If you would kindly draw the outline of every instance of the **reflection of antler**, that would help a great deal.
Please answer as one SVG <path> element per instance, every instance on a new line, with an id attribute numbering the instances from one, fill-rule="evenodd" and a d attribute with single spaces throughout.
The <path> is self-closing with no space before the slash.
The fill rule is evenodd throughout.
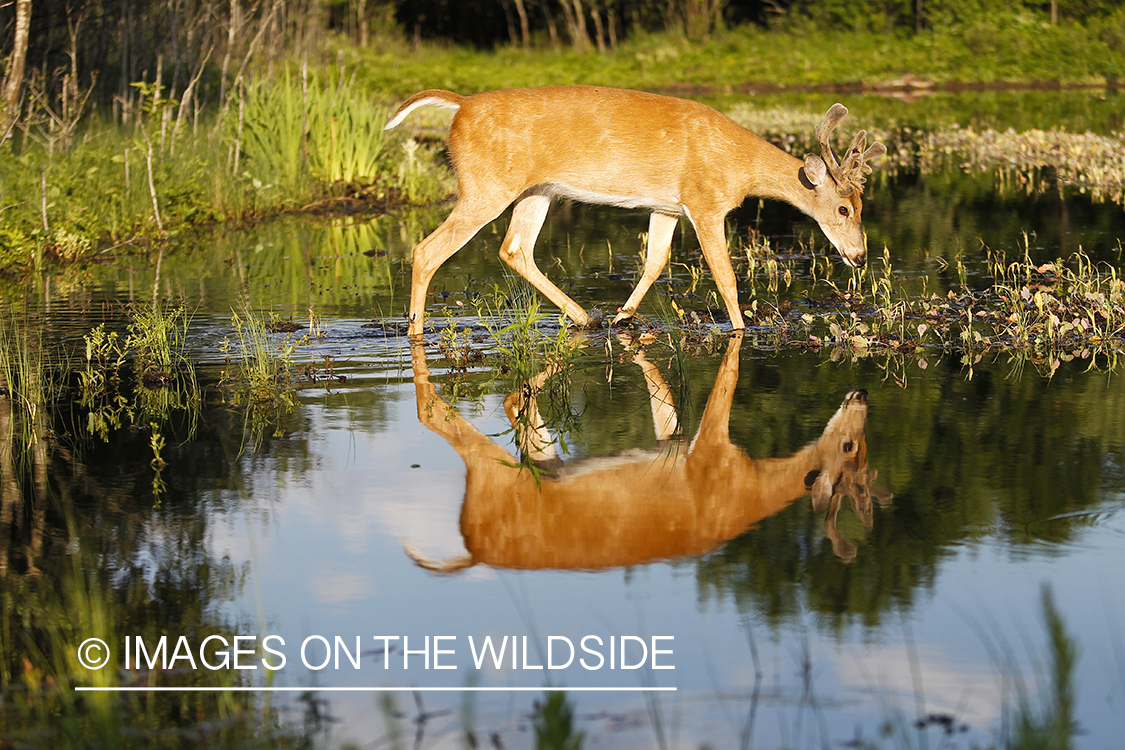
<path id="1" fill-rule="evenodd" d="M 822 157 L 837 187 L 838 196 L 844 197 L 856 190 L 862 193 L 865 182 L 865 175 L 870 174 L 873 169 L 865 162 L 886 153 L 886 147 L 877 141 L 865 150 L 866 140 L 866 131 L 860 130 L 855 136 L 842 161 L 837 157 L 830 144 L 829 136 L 838 124 L 848 113 L 848 109 L 838 102 L 827 112 L 823 121 L 816 129 L 816 136 L 822 152 Z"/>
<path id="2" fill-rule="evenodd" d="M 430 560 L 404 542 L 407 553 L 422 567 L 447 574 L 478 563 L 511 568 L 599 569 L 704 553 L 738 535 L 811 491 L 816 509 L 831 508 L 832 529 L 842 494 L 850 494 L 857 509 L 870 505 L 869 485 L 875 474 L 866 470 L 865 425 L 868 405 L 866 391 L 849 393 L 818 439 L 786 458 L 751 459 L 729 440 L 729 421 L 738 371 L 741 335 L 731 337 L 696 436 L 689 447 L 672 438 L 679 430 L 670 389 L 656 367 L 637 349 L 632 358 L 644 375 L 660 448 L 561 463 L 535 403 L 551 371 L 535 377 L 505 400 L 505 410 L 514 427 L 519 448 L 535 467 L 560 469 L 551 476 L 520 462 L 470 424 L 440 397 L 430 383 L 423 344 L 412 345 L 419 420 L 445 438 L 466 463 L 466 491 L 461 513 L 461 531 L 468 555 L 445 561 Z"/>

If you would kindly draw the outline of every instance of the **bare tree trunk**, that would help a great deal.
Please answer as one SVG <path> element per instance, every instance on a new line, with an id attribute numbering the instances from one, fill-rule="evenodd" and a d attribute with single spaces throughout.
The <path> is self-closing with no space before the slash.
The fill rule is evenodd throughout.
<path id="1" fill-rule="evenodd" d="M 369 43 L 369 23 L 367 19 L 367 11 L 366 13 L 367 0 L 357 0 L 357 11 L 358 33 L 359 47 L 366 48 Z"/>
<path id="2" fill-rule="evenodd" d="M 517 35 L 508 0 L 501 0 L 501 4 L 503 9 L 508 29 L 510 44 L 514 47 L 518 45 Z"/>
<path id="3" fill-rule="evenodd" d="M 3 109 L 0 113 L 0 137 L 7 138 L 18 118 L 21 92 L 23 81 L 28 46 L 31 12 L 31 0 L 16 0 L 16 18 L 15 22 L 12 53 L 9 59 L 9 72 L 3 86 Z"/>
<path id="4" fill-rule="evenodd" d="M 523 48 L 526 54 L 530 52 L 530 29 L 528 16 L 524 0 L 514 0 L 515 7 L 520 21 L 520 28 Z"/>
<path id="5" fill-rule="evenodd" d="M 589 46 L 589 37 L 582 0 L 572 0 L 577 21 L 577 30 L 581 40 L 581 48 L 584 52 Z"/>
<path id="6" fill-rule="evenodd" d="M 724 11 L 729 0 L 680 0 L 679 6 L 684 32 L 691 39 L 707 39 L 711 32 L 722 27 Z"/>
<path id="7" fill-rule="evenodd" d="M 553 50 L 557 53 L 561 51 L 561 46 L 556 23 L 552 14 L 548 3 L 544 0 L 542 6 L 552 44 Z"/>
<path id="8" fill-rule="evenodd" d="M 235 75 L 234 80 L 235 84 L 240 83 L 252 57 L 262 39 L 272 24 L 275 17 L 282 4 L 283 0 L 275 0 L 268 14 L 261 23 L 257 33 L 251 41 L 240 67 Z"/>
<path id="9" fill-rule="evenodd" d="M 176 122 L 172 134 L 172 151 L 174 154 L 175 143 L 180 131 L 187 109 L 191 104 L 194 94 L 196 86 L 202 74 L 207 61 L 210 57 L 213 47 L 210 47 L 198 66 L 198 68 L 185 90 L 179 106 Z"/>
<path id="10" fill-rule="evenodd" d="M 220 70 L 220 81 L 219 104 L 220 108 L 225 110 L 227 102 L 227 76 L 230 62 L 235 44 L 236 36 L 241 25 L 240 6 L 238 0 L 230 0 L 230 8 L 227 33 L 227 44 Z"/>
<path id="11" fill-rule="evenodd" d="M 579 52 L 584 52 L 588 50 L 590 43 L 585 20 L 584 11 L 580 0 L 560 0 L 572 46 Z"/>
<path id="12" fill-rule="evenodd" d="M 597 48 L 600 53 L 604 53 L 606 49 L 605 32 L 599 9 L 596 0 L 591 3 L 591 13 L 595 27 L 595 39 Z"/>

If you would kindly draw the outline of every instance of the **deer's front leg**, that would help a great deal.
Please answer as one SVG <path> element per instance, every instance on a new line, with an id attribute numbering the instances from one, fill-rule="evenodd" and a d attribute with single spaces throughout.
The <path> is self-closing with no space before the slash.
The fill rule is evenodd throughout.
<path id="1" fill-rule="evenodd" d="M 726 242 L 725 223 L 725 215 L 696 217 L 689 214 L 701 246 L 702 252 L 711 270 L 714 281 L 727 309 L 732 326 L 736 330 L 744 329 L 745 325 L 738 302 L 737 284 Z"/>
<path id="2" fill-rule="evenodd" d="M 678 217 L 654 212 L 650 217 L 645 264 L 641 279 L 624 305 L 613 320 L 614 325 L 635 315 L 644 296 L 668 264 L 670 257 L 670 249 L 674 231 L 678 222 Z"/>

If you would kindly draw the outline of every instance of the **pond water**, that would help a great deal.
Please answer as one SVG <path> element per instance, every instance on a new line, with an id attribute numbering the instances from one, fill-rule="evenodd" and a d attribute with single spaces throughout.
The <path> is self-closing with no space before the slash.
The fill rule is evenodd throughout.
<path id="1" fill-rule="evenodd" d="M 4 669 L 11 670 L 26 647 L 69 665 L 74 685 L 278 688 L 296 693 L 145 693 L 142 732 L 166 731 L 183 743 L 236 717 L 264 713 L 326 745 L 460 747 L 467 731 L 499 747 L 532 745 L 534 706 L 548 687 L 564 688 L 588 747 L 826 747 L 866 740 L 887 747 L 981 745 L 1010 739 L 1021 695 L 1038 711 L 1055 689 L 1044 597 L 1049 596 L 1078 652 L 1074 678 L 1076 747 L 1113 748 L 1125 727 L 1125 586 L 1125 383 L 1079 358 L 1045 376 L 1037 364 L 935 349 L 904 358 L 844 356 L 814 347 L 782 345 L 763 328 L 730 338 L 725 325 L 678 326 L 672 301 L 689 312 L 716 306 L 691 233 L 676 236 L 672 265 L 640 309 L 650 336 L 599 331 L 567 338 L 546 303 L 540 326 L 549 342 L 526 367 L 496 350 L 489 305 L 518 284 L 495 257 L 508 217 L 487 228 L 435 277 L 426 345 L 413 347 L 402 334 L 411 247 L 449 212 L 448 207 L 372 218 L 287 220 L 198 240 L 165 256 L 113 258 L 75 274 L 39 278 L 0 308 L 9 324 L 84 367 L 85 337 L 98 323 L 126 335 L 128 301 L 169 300 L 190 311 L 186 339 L 199 390 L 139 408 L 99 430 L 73 376 L 21 439 L 12 401 L 2 397 Z M 995 174 L 949 173 L 874 179 L 865 198 L 865 224 L 875 265 L 886 245 L 899 285 L 941 296 L 958 283 L 958 261 L 970 285 L 984 279 L 985 248 L 1042 262 L 1078 250 L 1121 268 L 1122 208 L 1059 192 L 1033 197 L 999 191 Z M 638 272 L 643 213 L 556 204 L 539 242 L 540 266 L 580 303 L 611 311 L 626 298 Z M 852 272 L 814 258 L 827 244 L 811 224 L 786 206 L 753 203 L 732 214 L 733 232 L 761 231 L 793 273 L 793 286 L 773 288 L 739 262 L 741 297 L 792 304 L 792 315 L 820 314 L 817 303 Z M 292 359 L 292 384 L 258 405 L 229 376 L 239 346 L 231 315 L 248 311 L 305 328 L 268 334 L 273 359 Z M 113 656 L 104 671 L 85 670 L 67 655 L 89 636 L 104 638 Z M 137 668 L 139 638 L 149 660 L 165 635 L 169 670 Z M 55 600 L 25 593 L 36 575 L 60 582 Z M 551 440 L 534 472 L 522 451 L 544 438 Z M 241 668 L 216 668 L 224 643 Z M 837 496 L 810 480 L 837 479 Z M 526 384 L 544 366 L 552 377 Z M 562 350 L 564 366 L 542 354 Z"/>

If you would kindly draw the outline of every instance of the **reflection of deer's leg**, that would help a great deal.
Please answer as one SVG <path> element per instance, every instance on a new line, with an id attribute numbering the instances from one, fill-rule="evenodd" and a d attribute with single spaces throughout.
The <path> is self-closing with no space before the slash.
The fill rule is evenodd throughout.
<path id="1" fill-rule="evenodd" d="M 623 307 L 622 306 L 612 322 L 615 324 L 636 314 L 639 304 L 651 286 L 655 282 L 669 262 L 672 237 L 678 222 L 678 217 L 653 212 L 650 216 L 645 264 L 640 280 Z"/>
<path id="2" fill-rule="evenodd" d="M 535 193 L 521 197 L 516 203 L 510 225 L 501 247 L 500 254 L 501 259 L 527 280 L 578 325 L 589 326 L 589 317 L 583 309 L 544 275 L 536 265 L 533 256 L 534 245 L 545 218 L 551 200 L 549 196 Z"/>
<path id="3" fill-rule="evenodd" d="M 425 347 L 418 338 L 410 342 L 418 418 L 421 424 L 442 437 L 463 457 L 468 454 L 492 456 L 497 460 L 510 462 L 513 457 L 461 416 L 458 411 L 437 394 L 435 386 L 431 383 Z"/>
<path id="4" fill-rule="evenodd" d="M 638 350 L 633 359 L 634 363 L 640 366 L 646 382 L 653 419 L 654 428 L 657 440 L 662 442 L 671 438 L 679 429 L 678 416 L 674 405 L 670 388 L 657 367 L 646 358 L 643 350 Z"/>
<path id="5" fill-rule="evenodd" d="M 545 383 L 554 373 L 554 368 L 549 368 L 528 381 L 504 400 L 505 412 L 516 434 L 518 448 L 535 465 L 553 464 L 558 461 L 556 446 L 538 410 L 537 398 Z"/>
<path id="6" fill-rule="evenodd" d="M 737 384 L 739 368 L 739 354 L 743 336 L 738 331 L 731 336 L 712 391 L 708 399 L 697 435 L 693 443 L 693 447 L 700 445 L 720 446 L 724 447 L 729 445 L 729 423 L 734 391 Z"/>

